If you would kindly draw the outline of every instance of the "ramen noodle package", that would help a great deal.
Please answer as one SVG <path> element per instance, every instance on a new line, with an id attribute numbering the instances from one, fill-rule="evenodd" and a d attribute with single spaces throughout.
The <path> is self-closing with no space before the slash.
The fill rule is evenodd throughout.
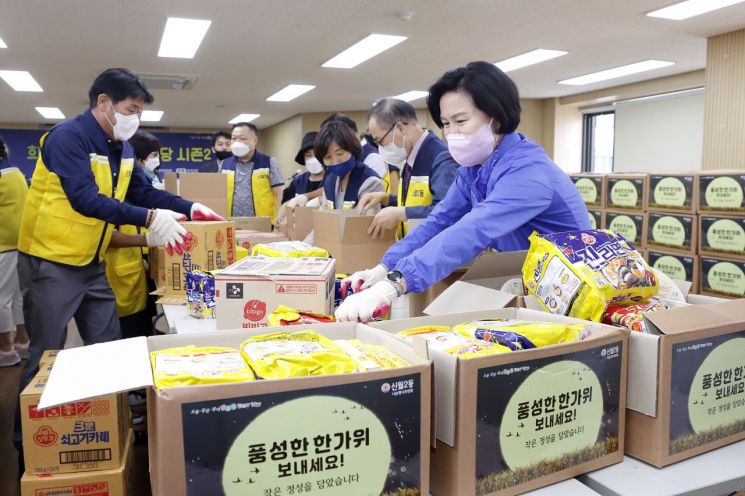
<path id="1" fill-rule="evenodd" d="M 627 305 L 640 303 L 656 295 L 658 291 L 658 280 L 655 273 L 632 246 L 621 236 L 611 230 L 586 230 L 540 235 L 534 232 L 530 238 L 531 244 L 523 269 L 523 281 L 529 294 L 535 295 L 546 311 L 553 313 L 597 322 L 601 321 L 608 305 Z"/>
<path id="2" fill-rule="evenodd" d="M 214 276 L 208 272 L 196 271 L 186 273 L 186 290 L 188 310 L 190 315 L 196 318 L 205 319 L 212 319 L 216 318 L 215 285 Z"/>
<path id="3" fill-rule="evenodd" d="M 258 244 L 253 247 L 251 252 L 251 256 L 263 256 L 277 258 L 302 258 L 307 257 L 328 258 L 329 254 L 327 250 L 299 241 L 279 241 L 274 243 Z"/>
<path id="4" fill-rule="evenodd" d="M 298 325 L 308 325 L 330 323 L 335 321 L 334 317 L 306 312 L 301 312 L 284 305 L 279 305 L 268 317 L 268 321 L 269 327 L 274 327 Z"/>
<path id="5" fill-rule="evenodd" d="M 347 354 L 357 361 L 359 371 L 400 368 L 410 365 L 407 361 L 397 355 L 383 346 L 366 343 L 364 343 L 358 339 L 342 339 L 333 341 Z"/>
<path id="6" fill-rule="evenodd" d="M 475 321 L 455 326 L 453 330 L 465 336 L 494 343 L 515 351 L 583 340 L 589 336 L 588 325 L 582 324 L 570 324 L 546 322 L 535 322 L 519 320 L 494 319 L 488 320 Z"/>
<path id="7" fill-rule="evenodd" d="M 230 348 L 185 346 L 187 347 L 167 349 L 151 352 L 151 362 L 155 386 L 160 389 L 169 387 L 249 381 L 253 380 L 254 376 L 238 350 Z"/>
<path id="8" fill-rule="evenodd" d="M 647 332 L 646 326 L 644 318 L 644 314 L 670 308 L 670 306 L 664 300 L 653 298 L 648 301 L 641 304 L 626 306 L 609 306 L 603 322 L 607 324 L 626 328 L 633 331 L 643 332 Z"/>
<path id="9" fill-rule="evenodd" d="M 351 373 L 357 371 L 357 362 L 332 341 L 312 330 L 302 330 L 291 332 L 278 332 L 250 337 L 241 344 L 241 351 L 248 364 L 259 378 L 266 379 L 281 379 L 295 377 Z"/>

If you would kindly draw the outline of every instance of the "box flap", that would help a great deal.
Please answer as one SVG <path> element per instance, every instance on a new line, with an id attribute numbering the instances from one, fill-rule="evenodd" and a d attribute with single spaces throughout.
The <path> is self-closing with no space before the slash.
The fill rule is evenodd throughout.
<path id="1" fill-rule="evenodd" d="M 658 363 L 659 357 L 658 350 L 660 337 L 655 335 L 637 332 L 630 333 L 627 391 L 627 408 L 631 409 L 652 417 L 656 417 L 658 376 Z"/>
<path id="2" fill-rule="evenodd" d="M 146 336 L 62 350 L 58 355 L 39 402 L 39 409 L 99 396 L 153 386 L 153 378 L 149 359 L 148 344 Z"/>
<path id="3" fill-rule="evenodd" d="M 167 172 L 164 177 L 164 189 L 169 192 L 178 195 L 179 191 L 178 190 L 178 174 L 175 172 Z"/>
<path id="4" fill-rule="evenodd" d="M 511 252 L 486 253 L 475 259 L 470 267 L 461 279 L 463 281 L 502 277 L 513 277 L 522 275 L 522 267 L 527 255 L 526 251 Z"/>
<path id="5" fill-rule="evenodd" d="M 333 212 L 317 210 L 313 212 L 314 245 L 324 247 L 324 243 L 329 244 L 336 244 L 340 243 L 341 237 L 341 224 L 340 217 Z"/>
<path id="6" fill-rule="evenodd" d="M 446 290 L 422 311 L 427 315 L 435 316 L 447 314 L 497 309 L 504 308 L 514 301 L 516 296 L 501 291 L 462 281 L 457 281 Z"/>
<path id="7" fill-rule="evenodd" d="M 263 217 L 229 217 L 229 220 L 235 222 L 235 226 L 237 230 L 250 230 L 268 233 L 272 230 L 271 217 Z"/>
<path id="8" fill-rule="evenodd" d="M 230 266 L 214 273 L 216 278 L 229 277 L 268 277 L 289 275 L 296 276 L 320 276 L 326 274 L 335 264 L 334 259 L 322 258 L 281 258 L 259 257 L 247 257 Z"/>
<path id="9" fill-rule="evenodd" d="M 646 314 L 645 318 L 657 329 L 663 334 L 672 335 L 709 329 L 738 330 L 745 330 L 745 299 L 738 299 L 716 304 L 684 306 Z"/>
<path id="10" fill-rule="evenodd" d="M 343 224 L 341 237 L 343 245 L 368 244 L 384 243 L 389 244 L 393 241 L 395 234 L 394 230 L 388 230 L 383 233 L 383 237 L 376 240 L 372 239 L 368 232 L 374 216 L 368 216 L 348 215 L 343 216 Z"/>

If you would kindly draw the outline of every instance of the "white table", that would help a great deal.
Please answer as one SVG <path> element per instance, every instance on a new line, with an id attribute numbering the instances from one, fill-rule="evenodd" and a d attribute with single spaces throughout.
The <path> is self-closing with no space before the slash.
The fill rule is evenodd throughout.
<path id="1" fill-rule="evenodd" d="M 188 313 L 186 304 L 176 305 L 163 304 L 162 306 L 168 326 L 168 332 L 172 334 L 184 334 L 202 332 L 207 332 L 216 330 L 216 321 L 213 319 L 199 319 L 191 317 Z"/>
<path id="2" fill-rule="evenodd" d="M 626 496 L 650 495 L 661 496 L 714 496 L 727 495 L 737 491 L 745 490 L 745 441 L 741 441 L 672 465 L 659 469 L 630 457 L 625 457 L 623 462 L 582 476 L 580 480 L 601 495 Z"/>

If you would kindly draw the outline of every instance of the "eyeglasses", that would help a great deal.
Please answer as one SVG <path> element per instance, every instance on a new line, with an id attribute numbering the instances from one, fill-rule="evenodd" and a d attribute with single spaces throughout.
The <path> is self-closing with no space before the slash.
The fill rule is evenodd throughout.
<path id="1" fill-rule="evenodd" d="M 373 137 L 370 135 L 371 140 L 372 140 L 374 145 L 379 147 L 382 146 L 382 142 L 385 140 L 386 136 L 392 132 L 398 122 L 398 121 L 393 124 L 385 134 L 378 140 L 377 140 Z M 403 126 L 404 125 L 408 124 L 406 122 L 402 122 Z"/>

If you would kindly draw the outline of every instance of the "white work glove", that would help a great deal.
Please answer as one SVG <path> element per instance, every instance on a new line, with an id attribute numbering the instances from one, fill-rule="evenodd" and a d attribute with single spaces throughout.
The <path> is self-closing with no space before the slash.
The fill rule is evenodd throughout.
<path id="1" fill-rule="evenodd" d="M 146 242 L 146 246 L 150 248 L 155 247 L 163 247 L 164 245 L 162 238 L 152 231 L 149 231 L 145 233 Z"/>
<path id="2" fill-rule="evenodd" d="M 208 207 L 202 204 L 198 203 L 193 203 L 190 213 L 191 220 L 196 221 L 225 221 L 226 219 L 221 216 Z"/>
<path id="3" fill-rule="evenodd" d="M 308 201 L 305 205 L 306 207 L 311 208 L 319 208 L 321 205 L 321 197 L 317 197 L 313 199 Z"/>
<path id="4" fill-rule="evenodd" d="M 289 207 L 287 208 L 305 207 L 309 200 L 304 194 L 300 194 L 289 200 L 286 204 Z"/>
<path id="5" fill-rule="evenodd" d="M 355 293 L 356 293 L 371 287 L 377 283 L 384 280 L 388 273 L 388 269 L 381 264 L 379 264 L 371 269 L 356 272 L 342 281 L 342 286 L 344 289 L 351 287 Z"/>
<path id="6" fill-rule="evenodd" d="M 169 255 L 172 255 L 175 250 L 180 256 L 188 246 L 186 242 L 193 236 L 182 226 L 177 222 L 187 220 L 185 215 L 166 209 L 154 209 L 154 217 L 148 227 L 153 232 L 161 239 Z"/>
<path id="7" fill-rule="evenodd" d="M 336 321 L 368 322 L 375 317 L 382 317 L 390 311 L 391 305 L 393 300 L 398 297 L 398 293 L 393 284 L 387 281 L 381 281 L 369 288 L 346 298 L 335 312 Z"/>

